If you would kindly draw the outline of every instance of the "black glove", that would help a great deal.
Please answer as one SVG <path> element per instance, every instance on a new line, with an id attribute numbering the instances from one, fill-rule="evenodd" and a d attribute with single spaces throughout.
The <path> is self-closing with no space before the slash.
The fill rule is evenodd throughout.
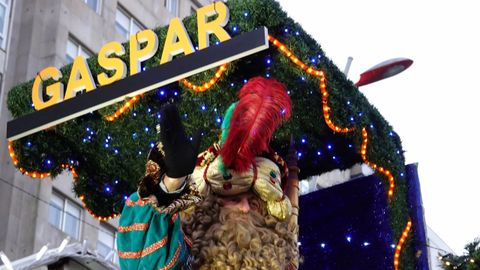
<path id="1" fill-rule="evenodd" d="M 165 153 L 165 160 L 166 174 L 168 177 L 175 178 L 186 176 L 192 173 L 195 167 L 200 141 L 200 131 L 195 135 L 191 141 L 186 135 L 184 129 L 177 107 L 172 104 L 165 104 L 161 110 L 160 133 L 160 140 L 163 145 L 163 149 Z"/>

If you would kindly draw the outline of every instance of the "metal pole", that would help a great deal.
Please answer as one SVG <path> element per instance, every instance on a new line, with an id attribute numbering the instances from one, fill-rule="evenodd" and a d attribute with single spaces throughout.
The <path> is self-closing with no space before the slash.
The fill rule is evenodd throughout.
<path id="1" fill-rule="evenodd" d="M 344 71 L 345 76 L 347 76 L 352 62 L 353 61 L 353 57 L 349 56 L 347 60 L 347 61 Z"/>

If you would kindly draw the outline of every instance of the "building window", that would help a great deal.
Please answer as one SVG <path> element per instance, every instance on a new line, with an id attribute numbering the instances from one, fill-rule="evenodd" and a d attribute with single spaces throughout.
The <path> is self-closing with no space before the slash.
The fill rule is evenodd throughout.
<path id="1" fill-rule="evenodd" d="M 116 31 L 124 37 L 124 39 L 128 39 L 130 35 L 134 34 L 144 29 L 144 27 L 135 19 L 124 11 L 122 9 L 118 8 L 116 14 L 116 18 L 115 23 Z"/>
<path id="2" fill-rule="evenodd" d="M 10 9 L 10 0 L 0 0 L 0 47 L 5 50 L 7 37 L 8 30 L 8 26 Z"/>
<path id="3" fill-rule="evenodd" d="M 100 224 L 100 226 L 98 232 L 97 250 L 98 254 L 105 258 L 106 257 L 108 256 L 111 251 L 114 251 L 114 256 L 110 257 L 109 259 L 114 262 L 115 262 L 117 258 L 116 259 L 115 253 L 116 255 L 116 232 L 112 227 L 105 224 Z"/>
<path id="4" fill-rule="evenodd" d="M 87 49 L 74 39 L 70 37 L 69 37 L 67 42 L 66 55 L 66 60 L 67 64 L 71 63 L 78 55 L 82 56 L 86 59 L 92 56 L 93 54 L 92 52 Z"/>
<path id="5" fill-rule="evenodd" d="M 50 202 L 48 219 L 50 224 L 64 232 L 68 235 L 75 239 L 79 239 L 80 230 L 81 214 L 81 208 L 76 204 L 72 201 L 54 192 L 51 197 Z"/>
<path id="6" fill-rule="evenodd" d="M 83 0 L 89 7 L 97 13 L 100 14 L 101 8 L 101 0 Z"/>
<path id="7" fill-rule="evenodd" d="M 171 14 L 175 16 L 178 16 L 179 2 L 178 0 L 165 0 L 164 3 L 164 5 Z"/>

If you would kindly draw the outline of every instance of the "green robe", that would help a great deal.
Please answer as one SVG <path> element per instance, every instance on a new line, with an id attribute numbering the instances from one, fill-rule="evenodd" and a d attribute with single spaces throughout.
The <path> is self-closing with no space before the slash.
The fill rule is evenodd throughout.
<path id="1" fill-rule="evenodd" d="M 186 263 L 188 256 L 188 248 L 186 245 L 181 227 L 180 214 L 169 214 L 161 213 L 154 208 L 149 200 L 141 200 L 135 191 L 126 202 L 119 223 L 117 243 L 121 269 L 124 270 L 144 269 L 148 270 L 153 269 L 180 269 Z"/>

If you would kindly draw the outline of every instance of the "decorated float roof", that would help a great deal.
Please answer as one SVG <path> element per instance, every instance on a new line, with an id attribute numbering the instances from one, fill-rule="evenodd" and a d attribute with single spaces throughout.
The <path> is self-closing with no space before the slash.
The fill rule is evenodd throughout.
<path id="1" fill-rule="evenodd" d="M 285 84 L 292 101 L 292 118 L 276 132 L 271 143 L 278 152 L 285 154 L 293 137 L 299 161 L 301 179 L 335 169 L 346 169 L 359 162 L 368 163 L 385 181 L 385 195 L 391 204 L 392 227 L 397 236 L 401 234 L 407 224 L 404 179 L 405 164 L 400 138 L 378 111 L 328 57 L 319 44 L 282 10 L 276 1 L 231 0 L 226 3 L 230 11 L 230 20 L 224 28 L 233 37 L 263 26 L 268 27 L 269 39 L 269 49 L 178 81 L 141 96 L 137 96 L 9 143 L 10 153 L 16 167 L 23 173 L 35 178 L 55 177 L 63 171 L 70 170 L 74 176 L 74 190 L 91 214 L 103 221 L 116 216 L 121 212 L 126 197 L 135 190 L 139 179 L 143 176 L 146 156 L 158 139 L 156 128 L 160 118 L 160 107 L 167 102 L 176 103 L 182 114 L 187 133 L 193 134 L 199 129 L 203 131 L 202 147 L 206 148 L 218 140 L 223 114 L 230 104 L 237 100 L 237 93 L 244 83 L 254 76 L 274 78 Z M 34 112 L 31 98 L 33 79 L 15 87 L 8 93 L 8 108 L 15 118 Z M 198 44 L 196 14 L 182 20 L 193 44 Z M 145 62 L 143 68 L 148 69 L 160 64 L 161 53 L 160 49 L 153 57 Z M 95 55 L 88 59 L 88 65 L 93 74 L 103 72 Z M 167 33 L 167 26 L 154 29 L 162 45 Z M 64 76 L 60 80 L 66 85 L 72 64 L 60 68 Z M 121 58 L 128 63 L 128 42 L 123 44 L 127 51 Z M 335 27 L 332 25 L 319 25 L 319 27 Z"/>

